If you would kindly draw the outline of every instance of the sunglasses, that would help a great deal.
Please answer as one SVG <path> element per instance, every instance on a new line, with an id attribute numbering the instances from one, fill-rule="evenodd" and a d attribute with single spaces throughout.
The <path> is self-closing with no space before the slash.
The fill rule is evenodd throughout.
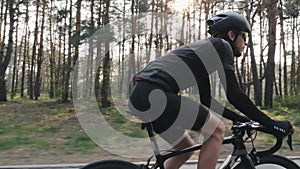
<path id="1" fill-rule="evenodd" d="M 246 32 L 241 31 L 241 32 L 236 33 L 239 35 L 242 35 L 243 38 L 245 42 L 246 42 L 246 41 L 248 37 L 248 33 Z"/>

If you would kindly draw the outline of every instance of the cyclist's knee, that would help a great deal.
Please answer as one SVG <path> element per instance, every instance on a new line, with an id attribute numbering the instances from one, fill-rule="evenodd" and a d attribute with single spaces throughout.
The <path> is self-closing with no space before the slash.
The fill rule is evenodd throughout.
<path id="1" fill-rule="evenodd" d="M 223 141 L 223 140 L 225 133 L 225 129 L 226 131 L 225 126 L 223 122 L 219 122 L 217 126 L 216 127 L 215 132 L 214 130 L 213 136 L 219 141 Z"/>

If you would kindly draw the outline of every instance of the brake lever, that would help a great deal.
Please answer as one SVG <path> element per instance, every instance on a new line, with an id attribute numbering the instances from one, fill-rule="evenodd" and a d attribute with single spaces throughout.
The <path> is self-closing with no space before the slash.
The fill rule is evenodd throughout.
<path id="1" fill-rule="evenodd" d="M 292 134 L 289 134 L 288 137 L 287 142 L 291 151 L 293 151 L 292 142 Z"/>

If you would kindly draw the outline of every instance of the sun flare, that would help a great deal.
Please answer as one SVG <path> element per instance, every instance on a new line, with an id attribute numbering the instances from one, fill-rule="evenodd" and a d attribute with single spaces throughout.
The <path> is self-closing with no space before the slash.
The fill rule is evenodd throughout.
<path id="1" fill-rule="evenodd" d="M 182 12 L 187 9 L 193 4 L 193 0 L 173 0 L 172 5 L 171 3 L 171 8 L 175 10 L 175 11 Z"/>

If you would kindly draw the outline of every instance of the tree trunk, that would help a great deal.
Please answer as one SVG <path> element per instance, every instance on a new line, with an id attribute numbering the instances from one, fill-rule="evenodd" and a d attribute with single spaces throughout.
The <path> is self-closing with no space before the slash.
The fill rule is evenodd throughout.
<path id="1" fill-rule="evenodd" d="M 27 39 L 28 33 L 27 29 L 27 25 L 24 27 L 26 27 L 25 30 L 25 36 L 23 37 L 24 41 L 23 57 L 22 65 L 21 76 L 21 82 L 20 97 L 24 97 L 24 93 L 25 77 L 25 70 L 26 66 L 27 52 L 27 47 L 28 49 L 27 44 L 28 46 Z"/>
<path id="2" fill-rule="evenodd" d="M 99 65 L 95 73 L 95 95 L 98 100 L 101 96 L 100 87 L 101 89 L 100 78 L 101 69 L 100 62 L 99 64 L 102 54 L 101 56 L 102 52 L 101 53 L 102 49 L 102 45 L 99 41 L 97 44 L 97 58 L 96 60 L 98 64 L 96 65 Z"/>
<path id="3" fill-rule="evenodd" d="M 9 13 L 10 22 L 9 23 L 8 42 L 6 54 L 5 56 L 0 56 L 0 101 L 7 101 L 7 93 L 5 75 L 6 69 L 7 69 L 12 55 L 13 41 L 14 23 L 14 13 L 15 15 L 14 6 L 14 0 L 11 0 L 6 3 L 8 3 Z M 2 58 L 3 57 L 5 58 Z"/>
<path id="4" fill-rule="evenodd" d="M 282 47 L 281 49 L 283 52 L 283 56 L 281 58 L 283 57 L 283 88 L 283 93 L 284 95 L 288 95 L 287 78 L 287 58 L 286 60 L 287 54 L 286 50 L 285 37 L 284 27 L 283 20 L 284 22 L 283 15 L 283 7 L 282 0 L 280 0 L 280 7 L 281 5 L 280 12 L 280 26 L 281 24 L 280 33 L 280 42 Z M 281 70 L 280 72 L 280 80 L 279 82 L 280 92 L 282 87 L 281 82 Z M 280 66 L 280 70 L 281 68 L 282 66 Z"/>
<path id="5" fill-rule="evenodd" d="M 297 71 L 297 94 L 299 94 L 300 86 L 300 35 L 299 30 L 300 32 L 299 28 L 297 31 L 296 29 L 297 35 L 298 39 L 297 37 L 298 51 L 297 59 L 298 58 L 297 60 L 298 62 Z"/>
<path id="6" fill-rule="evenodd" d="M 89 86 L 92 84 L 93 77 L 94 53 L 94 45 L 95 43 L 93 38 L 91 38 L 93 34 L 95 29 L 94 20 L 94 0 L 91 0 L 90 11 L 90 32 L 88 32 L 90 37 L 88 40 L 88 50 L 89 52 L 87 56 L 86 57 L 87 60 L 86 61 L 85 77 L 84 91 L 83 95 L 85 98 L 91 95 L 93 91 L 92 90 L 93 88 Z"/>
<path id="7" fill-rule="evenodd" d="M 70 0 L 70 15 L 68 31 L 69 36 L 68 51 L 67 64 L 64 64 L 64 69 L 63 86 L 62 101 L 66 103 L 69 97 L 69 84 L 71 71 L 72 65 L 71 49 L 72 47 L 70 40 L 71 40 L 72 30 L 72 0 Z M 75 49 L 75 53 L 73 63 L 73 65 L 75 65 L 77 60 L 79 47 L 80 37 L 79 38 L 80 34 L 79 28 L 80 30 L 81 11 L 81 0 L 78 0 L 77 3 L 76 23 L 76 32 L 75 39 L 76 39 L 74 44 Z M 74 86 L 71 87 L 76 91 L 72 94 L 76 94 L 77 92 L 77 83 L 73 83 Z M 74 80 L 75 82 L 77 81 L 77 77 L 78 73 L 75 69 L 74 74 Z M 76 58 L 76 62 L 75 60 Z"/>
<path id="8" fill-rule="evenodd" d="M 30 99 L 33 99 L 34 95 L 34 89 L 33 80 L 35 72 L 34 71 L 36 56 L 36 50 L 38 38 L 37 39 L 38 35 L 38 21 L 40 2 L 40 0 L 37 0 L 36 5 L 36 19 L 35 26 L 34 37 L 34 41 L 32 51 L 31 64 L 30 68 L 29 87 L 29 91 Z"/>
<path id="9" fill-rule="evenodd" d="M 265 21 L 266 20 L 263 11 L 262 13 L 263 9 L 261 2 L 260 3 L 258 8 L 259 22 L 259 39 L 260 47 L 259 54 L 260 52 L 259 59 L 260 57 L 259 66 L 259 74 L 260 84 L 265 76 L 265 64 L 266 66 L 264 59 L 264 49 L 265 51 L 264 44 L 264 33 L 265 29 L 264 25 Z M 261 90 L 263 92 L 262 86 L 264 86 L 261 84 L 260 89 L 257 90 Z"/>
<path id="10" fill-rule="evenodd" d="M 49 78 L 49 96 L 50 98 L 54 98 L 54 75 L 55 71 L 54 66 L 55 48 L 54 47 L 53 38 L 52 33 L 53 35 L 52 28 L 52 19 L 50 16 L 49 21 L 49 34 L 50 46 L 49 63 L 50 74 L 49 76 L 50 80 Z M 53 5 L 51 0 L 50 2 L 50 7 L 49 12 L 51 17 L 52 15 L 52 11 Z"/>
<path id="11" fill-rule="evenodd" d="M 17 25 L 16 25 L 15 42 L 15 47 L 13 63 L 13 72 L 11 86 L 11 99 L 13 99 L 14 95 L 15 97 L 16 92 L 18 76 L 18 51 L 17 53 L 18 45 L 18 28 L 19 24 L 18 23 L 18 19 L 16 19 Z M 18 47 L 22 48 L 22 42 L 21 45 Z"/>
<path id="12" fill-rule="evenodd" d="M 292 22 L 292 36 L 291 34 L 292 40 L 291 39 L 292 45 L 291 43 L 292 48 L 291 63 L 291 72 L 290 81 L 291 79 L 290 84 L 290 93 L 291 95 L 295 94 L 296 82 L 295 78 L 296 72 L 296 68 L 295 47 L 295 25 L 296 19 L 293 17 L 291 18 Z"/>
<path id="13" fill-rule="evenodd" d="M 78 0 L 77 3 L 76 21 L 76 35 L 75 46 L 74 44 L 75 51 L 73 60 L 73 64 L 72 66 L 73 68 L 76 64 L 79 54 L 80 39 L 80 35 L 81 31 L 80 32 L 81 26 L 81 10 L 82 0 Z M 77 92 L 78 92 L 77 88 L 77 84 L 78 83 L 73 83 L 74 86 L 72 86 L 73 88 L 72 93 L 73 97 L 77 98 Z M 74 80 L 76 82 L 78 81 L 78 69 L 74 69 L 73 81 Z M 68 84 L 69 84 L 70 76 L 70 72 L 68 72 L 68 75 L 66 80 L 67 84 Z M 71 69 L 68 70 L 71 71 Z M 67 85 L 65 86 L 68 87 Z M 69 60 L 68 61 L 69 63 Z"/>
<path id="14" fill-rule="evenodd" d="M 43 2 L 42 17 L 41 31 L 40 36 L 40 44 L 38 52 L 37 63 L 37 70 L 34 89 L 34 94 L 35 100 L 39 100 L 38 99 L 40 96 L 41 90 L 40 92 L 41 84 L 41 80 L 42 82 L 41 75 L 43 59 L 43 49 L 44 51 L 43 40 L 44 27 L 45 19 L 45 9 L 46 5 L 45 2 Z"/>
<path id="15" fill-rule="evenodd" d="M 101 60 L 100 62 L 102 55 L 102 45 L 103 45 L 97 38 L 97 44 L 96 46 L 97 50 L 96 55 L 97 53 L 97 58 L 96 60 L 97 64 L 96 64 L 98 67 L 95 74 L 95 94 L 97 101 L 101 102 L 99 100 L 99 99 L 101 96 L 101 90 L 100 78 L 101 70 L 102 66 L 100 66 Z M 97 26 L 100 27 L 102 27 L 104 23 L 101 21 L 103 8 L 103 2 L 100 2 L 99 6 L 97 12 L 98 10 L 98 22 Z"/>
<path id="16" fill-rule="evenodd" d="M 262 91 L 261 82 L 258 77 L 258 73 L 257 69 L 256 65 L 257 66 L 255 58 L 253 44 L 252 37 L 250 34 L 248 44 L 249 44 L 251 59 L 251 67 L 253 80 L 254 88 L 254 96 L 255 104 L 259 106 L 263 105 L 262 104 Z"/>
<path id="17" fill-rule="evenodd" d="M 22 55 L 21 54 L 23 50 L 24 43 L 24 39 L 21 39 L 20 45 L 19 46 L 16 42 L 15 47 L 15 55 L 17 59 L 16 67 L 15 80 L 15 85 L 11 85 L 14 86 L 14 92 L 12 96 L 16 96 L 18 90 L 19 82 L 20 65 L 22 59 L 21 58 Z M 18 37 L 18 30 L 16 33 L 16 39 L 20 39 Z"/>
<path id="18" fill-rule="evenodd" d="M 7 1 L 2 1 L 1 8 L 1 22 L 0 29 L 1 27 L 0 31 L 1 30 L 0 34 L 1 32 L 0 51 L 0 59 L 3 60 L 2 58 L 3 58 L 4 54 L 5 42 L 4 44 L 6 37 L 6 26 L 3 27 L 3 32 L 2 31 L 2 25 L 7 25 L 7 16 L 9 5 L 8 7 L 9 3 L 4 3 Z M 4 6 L 5 4 L 5 10 L 3 14 L 3 11 Z M 3 37 L 2 34 L 2 32 L 3 33 Z M 2 23 L 3 22 L 5 23 Z"/>
<path id="19" fill-rule="evenodd" d="M 125 76 L 124 78 L 125 72 L 125 50 L 126 28 L 126 24 L 124 21 L 122 24 L 122 42 L 120 43 L 121 47 L 120 54 L 121 52 L 120 58 L 120 66 L 119 75 L 120 73 L 119 82 L 119 93 L 122 93 L 123 88 L 124 84 L 124 82 Z M 126 16 L 126 0 L 124 0 L 123 3 L 124 3 L 123 8 L 123 18 L 127 17 Z M 150 59 L 150 51 L 151 51 L 150 49 L 147 53 L 146 51 L 146 59 L 147 61 L 149 57 Z M 153 18 L 151 20 L 152 24 L 153 22 Z M 146 45 L 146 49 L 148 49 L 147 47 Z M 147 64 L 149 61 L 147 62 L 146 60 Z M 147 45 L 147 42 L 146 43 Z"/>
<path id="20" fill-rule="evenodd" d="M 90 48 L 91 48 L 90 52 L 91 51 L 90 59 L 89 66 L 90 64 L 89 71 L 89 77 L 87 81 L 90 83 L 88 84 L 92 84 L 92 83 L 94 79 L 91 78 L 93 78 L 94 64 L 94 56 L 93 52 L 95 47 L 94 44 L 94 42 L 92 42 Z M 91 24 L 91 31 L 92 29 L 91 35 L 93 35 L 96 29 L 95 30 L 94 14 L 94 10 L 95 4 L 94 0 L 91 0 L 91 16 L 90 20 Z M 92 91 L 94 88 L 89 87 L 89 96 L 91 96 L 94 91 Z"/>
<path id="21" fill-rule="evenodd" d="M 253 43 L 252 34 L 250 34 L 248 42 L 248 46 L 250 50 L 251 62 L 251 70 L 253 79 L 254 89 L 254 96 L 255 104 L 259 106 L 263 105 L 262 104 L 262 92 L 261 83 L 258 77 L 257 64 L 255 58 Z M 249 4 L 251 4 L 247 1 L 245 2 L 246 6 L 246 11 L 248 20 L 250 21 L 250 15 Z M 252 16 L 253 19 L 255 15 L 254 13 L 254 16 Z"/>
<path id="22" fill-rule="evenodd" d="M 106 43 L 105 46 L 105 56 L 103 62 L 103 74 L 102 78 L 101 95 L 101 106 L 104 107 L 110 107 L 111 105 L 109 98 L 110 96 L 110 70 L 111 64 L 109 48 L 109 43 Z"/>
<path id="23" fill-rule="evenodd" d="M 111 89 L 110 81 L 111 61 L 110 54 L 109 49 L 110 51 L 110 46 L 109 42 L 105 42 L 105 56 L 103 60 L 103 76 L 101 90 L 101 106 L 104 107 L 110 107 L 111 105 L 111 103 L 109 99 L 110 95 L 110 87 Z M 107 0 L 105 6 L 105 12 L 104 25 L 110 24 L 109 23 L 109 14 L 110 4 L 110 0 Z"/>
<path id="24" fill-rule="evenodd" d="M 153 37 L 154 33 L 153 32 L 154 25 L 155 9 L 154 11 L 155 7 L 155 2 L 156 1 L 152 0 L 151 16 L 150 32 L 149 39 L 147 43 L 148 45 L 146 47 L 148 50 L 146 54 L 146 64 L 148 64 L 149 63 L 152 49 Z"/>
<path id="25" fill-rule="evenodd" d="M 1 19 L 0 20 L 0 52 L 2 49 L 2 44 L 3 42 L 1 38 L 2 37 L 2 33 L 3 23 L 2 24 L 3 20 Z M 6 1 L 2 0 L 1 3 L 0 18 L 4 18 L 3 17 L 4 5 Z"/>
<path id="26" fill-rule="evenodd" d="M 275 71 L 274 73 L 275 63 L 274 58 L 275 54 L 276 44 L 276 30 L 277 22 L 276 24 L 277 6 L 277 1 L 275 0 L 268 0 L 266 1 L 267 5 L 267 16 L 269 23 L 268 27 L 269 35 L 268 41 L 269 43 L 268 53 L 267 68 L 266 76 L 265 93 L 265 106 L 270 107 L 272 107 L 273 99 L 273 94 Z"/>

